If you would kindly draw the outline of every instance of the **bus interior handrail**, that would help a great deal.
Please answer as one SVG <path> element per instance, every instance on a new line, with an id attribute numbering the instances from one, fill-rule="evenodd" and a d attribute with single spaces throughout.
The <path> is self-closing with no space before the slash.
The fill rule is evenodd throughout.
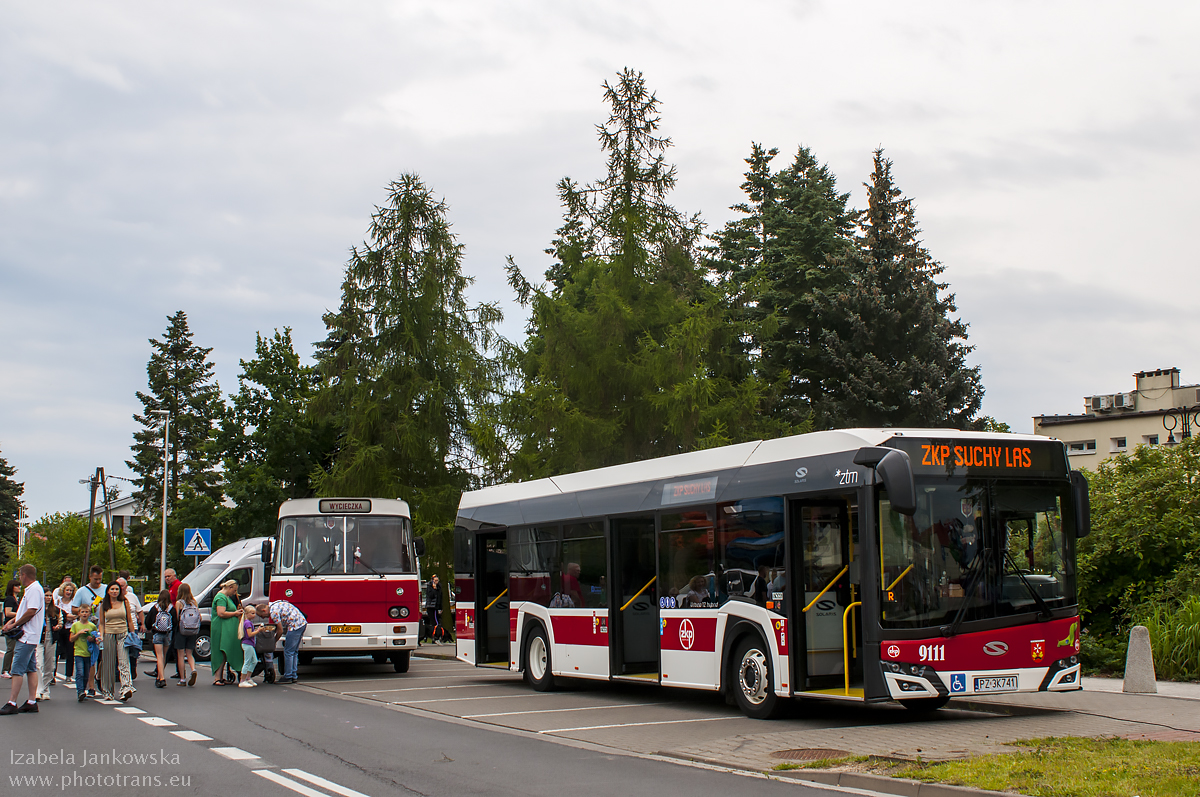
<path id="1" fill-rule="evenodd" d="M 850 695 L 849 643 L 847 621 L 852 610 L 856 607 L 861 607 L 862 601 L 856 601 L 847 606 L 843 615 L 843 644 L 845 694 Z"/>
<path id="2" fill-rule="evenodd" d="M 825 593 L 831 589 L 842 576 L 848 572 L 848 566 L 847 564 L 808 604 L 803 608 L 802 613 L 807 613 L 812 607 Z"/>
<path id="3" fill-rule="evenodd" d="M 655 576 L 626 602 L 620 609 L 620 611 L 624 611 L 638 597 L 650 587 L 656 580 L 658 576 Z"/>
<path id="4" fill-rule="evenodd" d="M 886 587 L 885 591 L 891 591 L 915 566 L 915 564 L 910 564 L 891 584 Z"/>
<path id="5" fill-rule="evenodd" d="M 499 594 L 495 599 L 484 608 L 485 612 L 491 609 L 493 605 L 501 599 L 508 591 L 507 587 L 506 589 Z"/>

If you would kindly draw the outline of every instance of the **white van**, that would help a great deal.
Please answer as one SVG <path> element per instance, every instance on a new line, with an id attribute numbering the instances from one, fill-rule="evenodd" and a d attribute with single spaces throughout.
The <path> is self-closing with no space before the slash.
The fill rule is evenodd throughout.
<path id="1" fill-rule="evenodd" d="M 264 542 L 269 541 L 269 537 L 256 537 L 229 544 L 215 551 L 199 563 L 197 567 L 181 579 L 189 585 L 201 611 L 202 622 L 195 652 L 197 660 L 209 660 L 211 651 L 210 623 L 213 599 L 221 583 L 231 579 L 237 581 L 239 598 L 244 602 L 260 603 L 268 600 L 268 587 L 262 555 Z"/>

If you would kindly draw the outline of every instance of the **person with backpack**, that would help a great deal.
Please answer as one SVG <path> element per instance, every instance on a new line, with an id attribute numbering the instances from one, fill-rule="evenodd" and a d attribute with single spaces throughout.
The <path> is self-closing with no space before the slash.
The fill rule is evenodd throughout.
<path id="1" fill-rule="evenodd" d="M 165 676 L 166 650 L 171 646 L 176 618 L 176 613 L 171 601 L 169 592 L 164 590 L 159 593 L 157 601 L 146 616 L 146 622 L 152 633 L 152 641 L 156 659 L 157 669 L 155 675 L 155 688 L 163 688 L 166 683 Z"/>
<path id="2" fill-rule="evenodd" d="M 194 686 L 197 678 L 195 659 L 195 649 L 201 626 L 201 614 L 190 587 L 187 583 L 179 582 L 175 609 L 177 622 L 174 637 L 174 645 L 179 662 L 181 676 L 177 686 Z"/>

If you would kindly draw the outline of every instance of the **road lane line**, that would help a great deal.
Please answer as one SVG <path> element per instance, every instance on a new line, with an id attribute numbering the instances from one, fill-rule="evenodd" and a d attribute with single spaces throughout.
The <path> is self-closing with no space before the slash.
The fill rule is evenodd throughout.
<path id="1" fill-rule="evenodd" d="M 468 715 L 463 715 L 461 719 L 470 719 L 494 717 L 567 712 L 637 707 L 649 706 L 668 705 L 668 703 L 657 703 L 620 704 L 578 707 L 555 709 L 521 711 Z"/>
<path id="2" fill-rule="evenodd" d="M 261 757 L 235 747 L 211 747 L 210 750 L 231 760 L 240 761 L 260 758 Z"/>
<path id="3" fill-rule="evenodd" d="M 543 696 L 543 697 L 554 696 L 552 693 L 523 693 L 508 695 L 479 696 L 422 700 L 412 701 L 394 701 L 393 704 L 398 705 L 413 705 L 429 703 L 451 702 L 490 699 L 502 699 L 523 698 Z"/>
<path id="4" fill-rule="evenodd" d="M 713 717 L 705 717 L 665 721 L 654 721 L 578 727 L 570 728 L 550 729 L 538 731 L 539 734 L 561 733 L 586 730 L 662 725 L 669 724 L 680 724 L 692 722 L 720 721 L 725 720 L 745 719 L 745 716 L 737 716 Z"/>
<path id="5" fill-rule="evenodd" d="M 176 723 L 161 717 L 149 716 L 145 717 L 135 717 L 140 721 L 153 726 L 159 727 L 176 726 Z"/>
<path id="6" fill-rule="evenodd" d="M 285 769 L 284 772 L 288 774 L 346 797 L 369 797 L 367 795 L 323 778 L 298 769 Z"/>
<path id="7" fill-rule="evenodd" d="M 121 713 L 128 714 L 145 714 L 146 712 L 139 708 L 126 706 L 122 706 L 115 709 L 117 711 Z"/>
<path id="8" fill-rule="evenodd" d="M 176 736 L 187 741 L 212 741 L 213 738 L 197 732 L 189 730 L 182 730 L 180 731 L 171 731 L 172 735 Z"/>
<path id="9" fill-rule="evenodd" d="M 293 791 L 308 797 L 328 797 L 328 794 L 323 793 L 283 776 L 276 772 L 266 769 L 257 769 L 252 772 Z"/>
<path id="10" fill-rule="evenodd" d="M 441 689 L 482 688 L 490 685 L 486 684 L 457 684 L 453 685 L 425 686 L 390 689 L 360 690 L 344 691 L 339 693 L 348 695 L 355 694 L 369 694 L 387 692 L 422 691 L 429 691 Z"/>

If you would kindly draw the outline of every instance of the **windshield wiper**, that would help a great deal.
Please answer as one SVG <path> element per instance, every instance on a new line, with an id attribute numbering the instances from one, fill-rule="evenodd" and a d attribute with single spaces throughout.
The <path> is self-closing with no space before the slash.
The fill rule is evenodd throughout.
<path id="1" fill-rule="evenodd" d="M 384 574 L 383 574 L 377 570 L 368 563 L 361 559 L 359 555 L 355 555 L 354 560 L 355 562 L 364 566 L 368 568 L 371 572 L 377 574 L 380 578 L 384 578 Z"/>
<path id="2" fill-rule="evenodd" d="M 1006 551 L 1005 555 L 1008 562 L 1012 567 L 1014 572 L 1029 592 L 1033 597 L 1041 613 L 1047 618 L 1053 617 L 1051 610 L 1044 600 L 1025 577 L 1012 558 L 1011 554 Z"/>
<path id="3" fill-rule="evenodd" d="M 964 589 L 964 600 L 951 624 L 940 629 L 942 637 L 951 637 L 957 634 L 958 630 L 965 618 L 967 609 L 970 604 L 971 597 L 980 578 L 987 571 L 987 560 L 990 554 L 990 550 L 985 547 L 978 559 L 979 567 L 973 572 Z"/>
<path id="4" fill-rule="evenodd" d="M 309 572 L 305 574 L 305 578 L 309 578 L 314 574 L 320 572 L 325 566 L 331 562 L 336 554 L 336 550 L 330 552 L 329 556 L 321 564 L 315 568 L 310 568 Z"/>

